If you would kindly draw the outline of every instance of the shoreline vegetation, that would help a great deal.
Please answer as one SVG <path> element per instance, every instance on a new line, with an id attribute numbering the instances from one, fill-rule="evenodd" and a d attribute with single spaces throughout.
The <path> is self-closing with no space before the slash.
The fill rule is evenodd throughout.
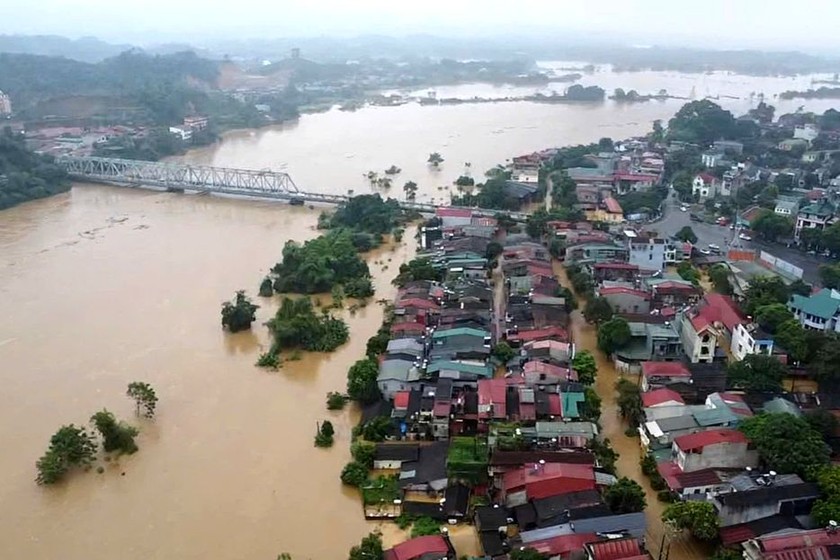
<path id="1" fill-rule="evenodd" d="M 345 297 L 355 300 L 349 307 L 351 315 L 356 309 L 368 306 L 368 299 L 375 294 L 369 267 L 361 255 L 381 245 L 386 234 L 401 240 L 404 225 L 414 217 L 401 208 L 395 199 L 383 199 L 379 194 L 355 196 L 341 205 L 333 212 L 322 212 L 317 226 L 327 232 L 304 243 L 289 240 L 283 248 L 281 260 L 272 267 L 271 272 L 260 284 L 260 297 L 273 297 L 274 293 L 282 294 L 283 298 L 275 316 L 266 323 L 272 337 L 271 347 L 256 361 L 258 366 L 274 369 L 282 367 L 281 352 L 292 350 L 291 360 L 301 351 L 331 352 L 349 340 L 349 330 L 345 321 L 332 313 L 330 309 L 343 309 Z M 330 293 L 332 303 L 329 308 L 321 308 L 320 299 L 309 296 Z M 305 297 L 291 298 L 289 294 L 298 294 Z M 339 405 L 334 398 L 334 407 Z"/>

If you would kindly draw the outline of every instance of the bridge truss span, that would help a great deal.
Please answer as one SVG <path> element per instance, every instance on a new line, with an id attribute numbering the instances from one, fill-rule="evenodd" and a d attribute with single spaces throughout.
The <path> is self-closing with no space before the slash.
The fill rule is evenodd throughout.
<path id="1" fill-rule="evenodd" d="M 67 172 L 70 176 L 96 181 L 123 183 L 171 188 L 200 190 L 214 192 L 287 198 L 293 197 L 300 192 L 292 179 L 287 173 L 267 170 L 252 170 L 170 163 L 95 157 L 75 157 L 67 156 L 56 160 Z"/>

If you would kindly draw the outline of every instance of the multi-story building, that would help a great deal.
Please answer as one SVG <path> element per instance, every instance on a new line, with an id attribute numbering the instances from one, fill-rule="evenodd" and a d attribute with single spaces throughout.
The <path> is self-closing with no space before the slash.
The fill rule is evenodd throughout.
<path id="1" fill-rule="evenodd" d="M 837 205 L 825 198 L 820 200 L 799 209 L 797 216 L 795 227 L 794 236 L 797 241 L 800 239 L 800 234 L 803 229 L 816 229 L 823 230 L 833 224 L 837 221 Z"/>
<path id="2" fill-rule="evenodd" d="M 701 173 L 696 175 L 692 183 L 692 194 L 702 200 L 714 198 L 717 193 L 719 183 L 716 177 L 707 173 Z"/>
<path id="3" fill-rule="evenodd" d="M 12 109 L 11 98 L 0 89 L 0 117 L 8 116 L 11 115 Z"/>
<path id="4" fill-rule="evenodd" d="M 840 291 L 824 288 L 817 293 L 807 297 L 796 294 L 793 295 L 788 303 L 788 308 L 805 329 L 840 332 Z"/>

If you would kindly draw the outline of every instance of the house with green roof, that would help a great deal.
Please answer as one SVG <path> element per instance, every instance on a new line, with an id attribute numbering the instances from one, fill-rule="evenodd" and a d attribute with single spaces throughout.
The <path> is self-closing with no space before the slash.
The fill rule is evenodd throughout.
<path id="1" fill-rule="evenodd" d="M 838 220 L 838 211 L 837 204 L 825 198 L 805 206 L 799 209 L 796 220 L 794 236 L 798 242 L 802 229 L 816 229 L 823 230 L 833 224 Z"/>
<path id="2" fill-rule="evenodd" d="M 825 288 L 808 297 L 794 294 L 788 303 L 788 308 L 805 329 L 840 332 L 840 291 Z"/>

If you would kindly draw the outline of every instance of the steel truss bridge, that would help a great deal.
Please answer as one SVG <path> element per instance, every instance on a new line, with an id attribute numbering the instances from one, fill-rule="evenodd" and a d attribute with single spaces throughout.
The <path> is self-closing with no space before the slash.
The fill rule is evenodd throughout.
<path id="1" fill-rule="evenodd" d="M 118 186 L 164 188 L 171 191 L 191 191 L 204 193 L 286 200 L 301 203 L 341 204 L 349 200 L 349 196 L 301 191 L 287 173 L 267 170 L 252 170 L 110 158 L 65 156 L 56 158 L 56 163 L 62 167 L 71 178 L 84 181 L 110 184 Z M 400 201 L 403 208 L 426 213 L 434 213 L 437 205 L 408 201 Z M 470 209 L 476 214 L 491 217 L 497 214 L 497 210 Z M 512 213 L 511 218 L 524 222 L 528 214 Z"/>

